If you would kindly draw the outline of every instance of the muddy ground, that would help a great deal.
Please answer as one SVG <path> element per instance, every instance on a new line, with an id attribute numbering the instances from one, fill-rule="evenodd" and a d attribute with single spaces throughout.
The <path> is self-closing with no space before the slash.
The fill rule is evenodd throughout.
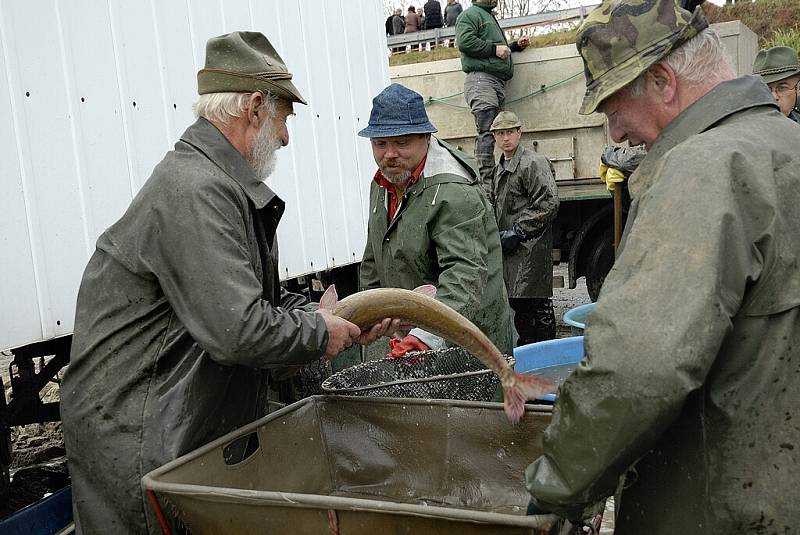
<path id="1" fill-rule="evenodd" d="M 62 430 L 60 422 L 55 423 L 35 424 L 12 428 L 13 457 L 11 467 L 12 478 L 9 503 L 0 504 L 0 518 L 36 501 L 68 484 L 68 477 Z M 563 314 L 571 308 L 590 301 L 582 279 L 575 290 L 554 289 L 554 305 L 558 326 L 558 337 L 571 336 L 570 328 L 563 323 Z M 9 399 L 9 365 L 13 356 L 9 353 L 4 352 L 0 354 L 0 370 L 6 390 L 6 399 Z M 45 402 L 58 400 L 58 384 L 51 382 L 45 387 L 43 398 Z M 555 268 L 555 274 L 564 276 L 566 281 L 566 266 L 562 265 Z"/>

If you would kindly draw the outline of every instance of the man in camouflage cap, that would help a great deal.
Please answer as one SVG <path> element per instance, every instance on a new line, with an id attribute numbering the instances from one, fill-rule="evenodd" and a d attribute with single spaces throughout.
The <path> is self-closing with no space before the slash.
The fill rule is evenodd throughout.
<path id="1" fill-rule="evenodd" d="M 800 343 L 800 160 L 800 128 L 785 119 L 760 77 L 734 77 L 717 34 L 710 30 L 700 7 L 690 14 L 670 0 L 606 0 L 588 16 L 577 35 L 577 47 L 584 60 L 587 85 L 581 113 L 603 112 L 613 141 L 644 145 L 649 152 L 628 181 L 632 202 L 618 257 L 604 284 L 594 312 L 587 318 L 584 361 L 560 388 L 551 423 L 543 435 L 543 455 L 527 469 L 526 478 L 532 497 L 530 512 L 554 512 L 573 519 L 581 518 L 592 505 L 619 490 L 615 534 L 792 532 L 800 525 L 800 429 L 798 418 Z"/>
<path id="2" fill-rule="evenodd" d="M 122 218 L 101 235 L 83 276 L 78 297 L 70 364 L 61 387 L 61 408 L 78 533 L 162 533 L 141 489 L 141 478 L 146 473 L 265 414 L 270 369 L 279 370 L 331 357 L 356 341 L 367 343 L 397 328 L 399 322 L 385 322 L 363 335 L 357 327 L 279 286 L 276 232 L 285 204 L 264 182 L 273 170 L 276 150 L 290 142 L 285 119 L 293 113 L 293 102 L 305 103 L 284 63 L 264 35 L 254 32 L 235 32 L 208 40 L 206 66 L 198 74 L 197 121 L 186 130 L 176 145 L 157 166 Z M 229 448 L 225 461 L 241 461 L 244 449 Z"/>
<path id="3" fill-rule="evenodd" d="M 760 50 L 753 64 L 753 74 L 760 75 L 771 91 L 782 112 L 796 123 L 800 123 L 800 113 L 798 113 L 798 97 L 800 93 L 800 64 L 797 53 L 793 48 L 781 46 Z"/>

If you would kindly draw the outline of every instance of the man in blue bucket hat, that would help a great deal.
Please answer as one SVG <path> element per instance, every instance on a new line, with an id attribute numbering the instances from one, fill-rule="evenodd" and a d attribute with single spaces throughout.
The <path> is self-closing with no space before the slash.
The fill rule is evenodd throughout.
<path id="1" fill-rule="evenodd" d="M 359 132 L 359 136 L 369 138 L 378 168 L 371 183 L 367 242 L 361 266 L 360 283 L 362 289 L 389 287 L 412 289 L 429 283 L 437 288 L 436 298 L 471 320 L 505 353 L 511 354 L 513 329 L 503 277 L 501 246 L 492 208 L 482 191 L 474 165 L 469 157 L 432 136 L 438 130 L 430 123 L 420 94 L 398 84 L 392 84 L 374 98 L 368 126 Z M 402 356 L 409 351 L 444 348 L 445 340 L 420 329 L 413 329 L 406 338 L 390 340 L 391 356 Z"/>

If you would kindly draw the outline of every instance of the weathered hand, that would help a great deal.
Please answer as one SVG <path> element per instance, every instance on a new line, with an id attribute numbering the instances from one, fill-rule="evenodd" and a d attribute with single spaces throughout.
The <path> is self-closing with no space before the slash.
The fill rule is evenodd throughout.
<path id="1" fill-rule="evenodd" d="M 401 320 L 389 318 L 386 318 L 380 322 L 376 324 L 368 331 L 361 334 L 356 341 L 358 343 L 362 345 L 367 345 L 373 342 L 383 336 L 390 336 L 396 332 L 401 327 Z"/>
<path id="2" fill-rule="evenodd" d="M 503 59 L 507 59 L 511 54 L 511 50 L 508 46 L 502 45 L 496 45 L 495 50 L 495 54 L 498 58 Z"/>
<path id="3" fill-rule="evenodd" d="M 325 321 L 328 334 L 328 342 L 324 354 L 325 357 L 330 359 L 342 351 L 350 347 L 361 335 L 360 329 L 352 323 L 335 315 L 326 309 L 320 309 L 316 312 L 321 315 Z"/>
<path id="4" fill-rule="evenodd" d="M 520 48 L 525 48 L 530 45 L 529 37 L 527 36 L 523 36 L 517 40 L 517 43 Z"/>

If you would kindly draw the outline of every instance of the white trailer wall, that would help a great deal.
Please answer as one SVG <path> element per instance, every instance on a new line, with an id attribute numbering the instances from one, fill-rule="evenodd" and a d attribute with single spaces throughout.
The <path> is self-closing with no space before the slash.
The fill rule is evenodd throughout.
<path id="1" fill-rule="evenodd" d="M 153 168 L 194 119 L 190 108 L 196 97 L 196 73 L 203 65 L 207 38 L 236 30 L 257 30 L 267 35 L 294 74 L 294 82 L 310 105 L 296 105 L 297 116 L 290 120 L 290 146 L 280 151 L 271 185 L 288 204 L 279 234 L 284 279 L 361 260 L 365 240 L 368 184 L 375 165 L 367 142 L 355 136 L 368 120 L 372 97 L 389 83 L 382 3 L 372 0 L 30 0 L 0 2 L 0 309 L 0 349 L 72 332 L 75 300 L 81 273 L 100 233 L 120 217 Z"/>

